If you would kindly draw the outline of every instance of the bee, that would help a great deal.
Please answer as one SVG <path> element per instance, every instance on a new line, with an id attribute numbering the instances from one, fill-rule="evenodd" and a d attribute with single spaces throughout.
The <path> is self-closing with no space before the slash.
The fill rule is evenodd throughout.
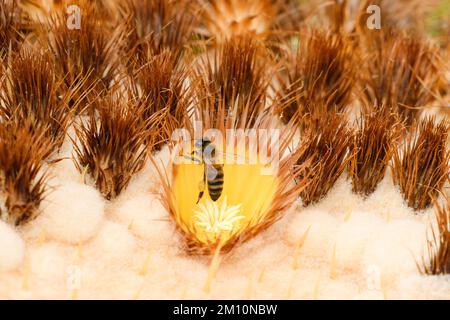
<path id="1" fill-rule="evenodd" d="M 216 147 L 207 137 L 196 141 L 194 145 L 194 149 L 191 154 L 191 159 L 196 162 L 204 165 L 203 178 L 199 185 L 199 195 L 196 204 L 198 204 L 204 194 L 205 186 L 207 186 L 210 197 L 213 201 L 217 201 L 222 194 L 224 182 L 224 175 L 223 164 L 214 163 L 216 156 Z"/>

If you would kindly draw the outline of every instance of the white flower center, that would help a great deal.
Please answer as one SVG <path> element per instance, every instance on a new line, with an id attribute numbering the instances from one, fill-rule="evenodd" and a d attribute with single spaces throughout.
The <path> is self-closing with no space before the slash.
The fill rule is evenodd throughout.
<path id="1" fill-rule="evenodd" d="M 243 215 L 239 215 L 241 204 L 233 206 L 227 206 L 226 196 L 219 209 L 217 203 L 211 200 L 207 200 L 204 204 L 200 203 L 197 210 L 194 211 L 197 221 L 195 225 L 214 237 L 215 239 L 219 238 L 222 233 L 232 232 L 241 220 L 245 218 Z"/>

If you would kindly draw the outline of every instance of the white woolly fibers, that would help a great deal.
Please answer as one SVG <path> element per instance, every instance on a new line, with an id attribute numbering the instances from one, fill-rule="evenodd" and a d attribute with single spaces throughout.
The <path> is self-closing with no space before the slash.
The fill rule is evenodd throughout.
<path id="1" fill-rule="evenodd" d="M 416 262 L 419 262 L 421 257 L 425 253 L 426 237 L 426 224 L 420 221 L 412 219 L 398 219 L 387 224 L 370 238 L 363 257 L 363 264 L 368 268 L 377 268 L 387 279 L 392 280 L 398 277 L 401 278 L 408 274 L 419 274 Z"/>
<path id="2" fill-rule="evenodd" d="M 27 290 L 31 291 L 36 298 L 45 299 L 50 299 L 56 295 L 60 298 L 70 298 L 70 288 L 68 284 L 71 271 L 78 268 L 75 254 L 76 250 L 71 250 L 71 248 L 53 241 L 49 241 L 44 243 L 39 243 L 32 245 L 29 249 L 29 254 L 26 260 L 22 277 L 22 281 L 26 282 L 25 286 Z"/>
<path id="3" fill-rule="evenodd" d="M 292 246 L 300 245 L 299 242 L 301 242 L 303 237 L 305 237 L 300 250 L 301 256 L 306 255 L 316 257 L 320 257 L 326 259 L 331 252 L 335 241 L 335 237 L 338 229 L 339 219 L 326 211 L 320 209 L 316 206 L 312 206 L 307 208 L 300 208 L 298 212 L 292 213 L 292 219 L 287 227 L 286 237 L 289 244 Z"/>
<path id="4" fill-rule="evenodd" d="M 154 246 L 165 245 L 177 245 L 175 232 L 173 222 L 159 200 L 155 195 L 147 194 L 141 194 L 132 198 L 123 200 L 118 199 L 114 206 L 111 210 L 113 217 L 126 226 L 131 232 L 137 236 L 150 241 Z"/>
<path id="5" fill-rule="evenodd" d="M 159 188 L 157 174 L 149 164 L 134 178 L 129 187 L 116 199 L 107 204 L 95 189 L 74 181 L 74 175 L 56 173 L 70 163 L 62 163 L 54 170 L 57 176 L 51 183 L 53 189 L 41 206 L 42 212 L 40 216 L 21 229 L 21 238 L 12 227 L 0 223 L 0 297 L 12 298 L 159 299 L 351 299 L 450 299 L 450 276 L 422 276 L 417 266 L 426 250 L 426 232 L 433 210 L 416 213 L 408 208 L 389 175 L 380 183 L 376 191 L 366 199 L 352 193 L 350 181 L 343 175 L 326 197 L 316 204 L 306 207 L 293 207 L 275 224 L 249 241 L 239 245 L 230 253 L 222 257 L 218 271 L 208 283 L 211 257 L 190 256 L 184 249 L 182 241 L 169 214 L 161 204 L 156 194 Z M 167 156 L 164 149 L 157 157 L 167 163 Z M 77 282 L 77 274 L 80 278 L 79 287 L 73 287 Z"/>
<path id="6" fill-rule="evenodd" d="M 127 262 L 129 256 L 133 254 L 137 248 L 136 240 L 126 227 L 117 223 L 107 221 L 102 226 L 97 235 L 88 248 L 93 256 L 100 254 L 98 258 L 101 259 L 107 259 L 109 263 L 120 262 Z"/>
<path id="7" fill-rule="evenodd" d="M 77 244 L 85 241 L 95 236 L 101 224 L 104 214 L 104 201 L 99 192 L 92 187 L 80 183 L 72 182 L 65 182 L 55 188 L 41 204 L 42 212 L 38 219 L 37 219 L 46 235 L 54 239 L 72 244 Z"/>
<path id="8" fill-rule="evenodd" d="M 351 270 L 360 267 L 359 264 L 365 248 L 371 236 L 377 235 L 384 224 L 382 218 L 374 214 L 356 211 L 351 213 L 347 219 L 340 225 L 336 233 L 335 248 L 336 261 L 337 266 Z"/>
<path id="9" fill-rule="evenodd" d="M 59 181 L 64 181 L 83 182 L 82 179 L 83 179 L 82 175 L 77 169 L 72 159 L 61 159 L 61 160 L 57 162 L 52 166 L 50 171 L 51 175 L 52 178 L 56 178 Z"/>
<path id="10" fill-rule="evenodd" d="M 2 221 L 0 221 L 0 272 L 10 271 L 18 267 L 22 263 L 24 255 L 24 248 L 25 246 L 23 241 L 19 234 L 11 227 Z"/>

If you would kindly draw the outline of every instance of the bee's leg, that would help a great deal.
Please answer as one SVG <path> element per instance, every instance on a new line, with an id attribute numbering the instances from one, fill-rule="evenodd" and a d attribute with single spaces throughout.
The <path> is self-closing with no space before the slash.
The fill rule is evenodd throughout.
<path id="1" fill-rule="evenodd" d="M 204 191 L 200 191 L 198 197 L 196 204 L 198 204 L 202 197 L 204 193 Z"/>
<path id="2" fill-rule="evenodd" d="M 198 204 L 202 197 L 203 197 L 204 193 L 205 186 L 206 180 L 206 175 L 204 171 L 203 176 L 203 178 L 201 182 L 200 180 L 199 186 L 199 190 L 200 190 L 196 204 Z"/>

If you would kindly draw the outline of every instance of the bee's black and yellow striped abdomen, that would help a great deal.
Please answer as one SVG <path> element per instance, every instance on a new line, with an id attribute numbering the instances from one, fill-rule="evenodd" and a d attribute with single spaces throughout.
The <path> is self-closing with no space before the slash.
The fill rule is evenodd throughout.
<path id="1" fill-rule="evenodd" d="M 208 191 L 210 196 L 213 201 L 215 201 L 220 198 L 221 195 L 223 190 L 224 178 L 223 165 L 215 164 L 213 165 L 207 166 L 207 181 Z"/>

